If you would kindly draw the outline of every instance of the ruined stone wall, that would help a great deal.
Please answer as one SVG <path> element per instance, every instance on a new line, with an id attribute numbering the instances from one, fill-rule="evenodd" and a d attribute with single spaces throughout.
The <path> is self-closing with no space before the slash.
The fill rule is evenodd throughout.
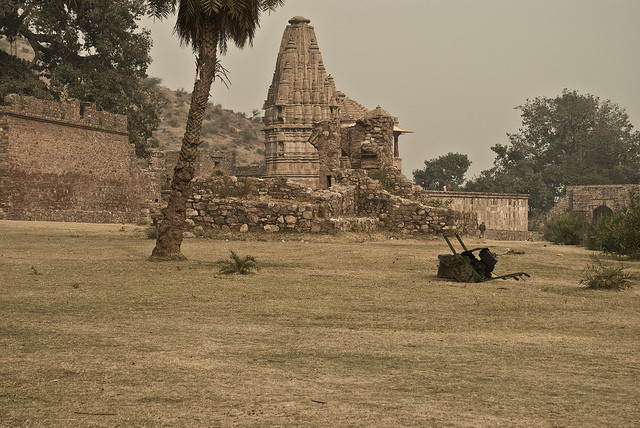
<path id="1" fill-rule="evenodd" d="M 477 224 L 475 215 L 471 213 L 462 213 L 444 208 L 428 207 L 416 201 L 404 199 L 386 192 L 378 182 L 367 177 L 365 171 L 351 171 L 341 176 L 332 189 L 315 191 L 289 182 L 283 179 L 269 179 L 222 177 L 195 180 L 193 184 L 193 197 L 188 200 L 187 222 L 190 226 L 223 231 L 245 231 L 333 233 L 339 231 L 365 231 L 386 230 L 410 234 L 440 233 L 445 229 L 455 229 L 462 233 L 473 231 Z"/>
<path id="2" fill-rule="evenodd" d="M 354 126 L 346 128 L 342 131 L 342 148 L 346 152 L 350 159 L 352 168 L 357 169 L 384 169 L 393 166 L 393 132 L 394 120 L 392 116 L 380 116 L 368 117 L 357 120 Z"/>
<path id="3" fill-rule="evenodd" d="M 367 117 L 358 119 L 348 126 L 343 126 L 339 120 L 315 122 L 309 141 L 318 152 L 320 162 L 319 171 L 320 188 L 329 188 L 343 170 L 362 169 L 374 172 L 379 180 L 383 181 L 389 191 L 403 197 L 412 197 L 416 196 L 412 183 L 394 165 L 394 139 L 393 132 L 395 119 L 379 107 L 369 113 Z"/>
<path id="4" fill-rule="evenodd" d="M 516 194 L 502 194 L 467 192 L 457 192 L 423 191 L 421 199 L 431 205 L 444 206 L 460 212 L 473 212 L 477 214 L 478 222 L 484 221 L 488 232 L 492 230 L 517 231 L 527 232 L 528 228 L 528 195 Z"/>
<path id="5" fill-rule="evenodd" d="M 362 170 L 345 171 L 341 181 L 353 184 L 356 189 L 356 203 L 358 212 L 377 217 L 385 229 L 399 231 L 406 233 L 424 233 L 437 234 L 446 229 L 454 229 L 463 234 L 473 233 L 478 225 L 476 213 L 458 211 L 442 207 L 435 207 L 426 205 L 417 200 L 403 198 L 392 194 L 384 189 L 384 184 L 368 177 L 366 172 Z"/>
<path id="6" fill-rule="evenodd" d="M 0 152 L 2 190 L 0 201 L 3 217 L 9 219 L 103 222 L 140 222 L 146 219 L 148 214 L 147 203 L 153 188 L 138 165 L 133 146 L 128 141 L 126 117 L 95 110 L 92 104 L 82 104 L 77 101 L 62 103 L 12 95 L 5 98 L 5 105 L 0 106 L 0 122 L 2 129 Z"/>
<path id="7" fill-rule="evenodd" d="M 214 151 L 204 150 L 199 150 L 194 164 L 195 170 L 195 177 L 207 177 L 215 174 L 224 175 L 235 175 L 235 154 L 231 152 Z M 173 170 L 177 164 L 180 151 L 166 151 L 164 154 L 164 163 L 167 176 L 173 177 Z"/>
<path id="8" fill-rule="evenodd" d="M 567 186 L 566 193 L 549 212 L 549 215 L 560 214 L 571 210 L 584 213 L 587 218 L 593 218 L 594 212 L 601 207 L 605 207 L 614 212 L 618 211 L 628 204 L 629 200 L 630 192 L 640 195 L 640 184 L 626 184 L 622 185 L 596 185 L 574 186 Z"/>

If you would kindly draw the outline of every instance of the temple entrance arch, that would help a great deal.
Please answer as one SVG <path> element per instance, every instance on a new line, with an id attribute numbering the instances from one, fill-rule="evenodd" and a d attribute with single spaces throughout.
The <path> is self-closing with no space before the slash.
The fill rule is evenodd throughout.
<path id="1" fill-rule="evenodd" d="M 593 210 L 592 215 L 592 219 L 593 223 L 595 223 L 599 221 L 599 219 L 605 216 L 609 217 L 613 215 L 613 210 L 607 206 L 605 205 L 601 205 L 599 206 Z"/>

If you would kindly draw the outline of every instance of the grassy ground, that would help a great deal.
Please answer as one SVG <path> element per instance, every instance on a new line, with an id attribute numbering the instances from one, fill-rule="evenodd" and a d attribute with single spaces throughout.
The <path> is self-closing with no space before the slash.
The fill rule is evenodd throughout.
<path id="1" fill-rule="evenodd" d="M 487 242 L 499 256 L 498 273 L 525 270 L 533 276 L 529 281 L 497 281 L 480 284 L 462 284 L 436 279 L 437 254 L 449 252 L 443 240 L 366 239 L 352 234 L 336 238 L 287 235 L 282 240 L 186 240 L 182 247 L 188 261 L 158 263 L 146 260 L 154 244 L 136 226 L 14 222 L 0 221 L 0 424 L 4 426 L 301 426 L 637 426 L 640 419 L 640 288 L 619 292 L 587 290 L 577 282 L 591 253 L 583 249 L 539 243 Z M 230 249 L 256 258 L 264 267 L 257 275 L 229 276 L 218 273 L 217 260 L 228 258 Z M 629 272 L 640 274 L 640 263 L 629 263 Z M 525 255 L 502 255 L 509 246 Z M 480 242 L 469 239 L 468 246 L 479 246 Z"/>

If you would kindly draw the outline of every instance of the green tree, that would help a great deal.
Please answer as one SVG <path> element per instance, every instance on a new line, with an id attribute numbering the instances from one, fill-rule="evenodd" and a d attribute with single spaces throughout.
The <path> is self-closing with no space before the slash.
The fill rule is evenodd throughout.
<path id="1" fill-rule="evenodd" d="M 44 82 L 38 78 L 38 76 L 31 72 L 28 62 L 8 54 L 0 50 L 0 104 L 5 96 L 11 93 L 32 96 L 42 99 L 53 99 L 53 96 Z"/>
<path id="2" fill-rule="evenodd" d="M 207 106 L 212 82 L 217 73 L 225 73 L 218 60 L 218 48 L 223 55 L 226 51 L 228 41 L 232 41 L 239 47 L 252 43 L 262 13 L 273 10 L 278 6 L 283 4 L 283 0 L 147 0 L 153 15 L 160 18 L 165 18 L 173 14 L 177 15 L 175 30 L 181 42 L 191 45 L 196 56 L 197 72 L 179 158 L 174 171 L 168 205 L 163 212 L 163 221 L 159 228 L 156 245 L 152 252 L 153 257 L 181 257 L 180 249 L 186 216 L 186 201 L 190 194 L 190 183 L 194 175 L 194 164 L 197 154 L 203 117 Z"/>
<path id="3" fill-rule="evenodd" d="M 434 159 L 424 161 L 425 168 L 413 171 L 414 183 L 420 185 L 423 181 L 428 185 L 432 185 L 437 180 L 442 187 L 448 183 L 455 189 L 460 187 L 464 181 L 464 177 L 471 164 L 466 154 L 454 153 L 451 152 Z"/>
<path id="4" fill-rule="evenodd" d="M 145 0 L 3 0 L 0 9 L 0 35 L 7 37 L 10 42 L 20 38 L 26 39 L 34 52 L 34 59 L 25 65 L 30 71 L 29 76 L 34 75 L 47 82 L 47 89 L 52 99 L 74 98 L 95 103 L 100 109 L 128 116 L 130 141 L 135 144 L 138 155 L 145 155 L 152 132 L 158 125 L 159 101 L 153 86 L 143 84 L 150 59 L 151 40 L 148 30 L 139 30 L 136 20 L 146 13 Z M 15 84 L 4 86 L 19 93 L 43 97 L 39 90 L 34 92 L 35 84 L 26 87 Z"/>
<path id="5" fill-rule="evenodd" d="M 507 145 L 497 144 L 491 148 L 496 154 L 493 167 L 467 183 L 465 189 L 475 191 L 529 193 L 531 197 L 529 205 L 533 215 L 546 213 L 564 192 L 567 185 L 602 184 L 621 184 L 638 183 L 640 179 L 640 133 L 634 130 L 625 111 L 609 100 L 602 101 L 593 95 L 584 95 L 565 89 L 560 96 L 553 98 L 538 97 L 518 107 L 522 112 L 522 126 L 517 133 L 507 134 L 509 141 Z"/>
<path id="6" fill-rule="evenodd" d="M 640 196 L 632 193 L 628 204 L 620 211 L 615 213 L 611 216 L 602 216 L 594 226 L 591 235 L 590 248 L 610 253 L 626 256 L 634 260 L 640 260 Z"/>

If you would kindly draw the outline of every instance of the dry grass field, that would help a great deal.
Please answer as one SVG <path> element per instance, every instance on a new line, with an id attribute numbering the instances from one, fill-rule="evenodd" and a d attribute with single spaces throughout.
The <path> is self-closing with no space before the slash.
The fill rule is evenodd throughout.
<path id="1" fill-rule="evenodd" d="M 392 239 L 388 236 L 315 236 L 285 235 L 247 239 L 189 239 L 182 246 L 188 261 L 148 262 L 154 242 L 145 238 L 143 228 L 135 226 L 0 221 L 0 426 L 10 426 L 438 426 L 640 426 L 640 286 L 621 292 L 587 290 L 577 281 L 592 252 L 579 248 L 536 243 L 486 241 L 499 256 L 496 273 L 524 270 L 533 276 L 527 281 L 501 280 L 478 284 L 463 284 L 436 279 L 437 254 L 449 251 L 440 239 Z M 228 258 L 230 250 L 255 257 L 263 268 L 254 275 L 222 275 L 215 261 Z M 628 271 L 640 276 L 640 263 L 629 263 Z M 507 247 L 526 252 L 521 255 L 503 255 Z M 478 246 L 481 242 L 469 238 L 468 246 Z"/>

